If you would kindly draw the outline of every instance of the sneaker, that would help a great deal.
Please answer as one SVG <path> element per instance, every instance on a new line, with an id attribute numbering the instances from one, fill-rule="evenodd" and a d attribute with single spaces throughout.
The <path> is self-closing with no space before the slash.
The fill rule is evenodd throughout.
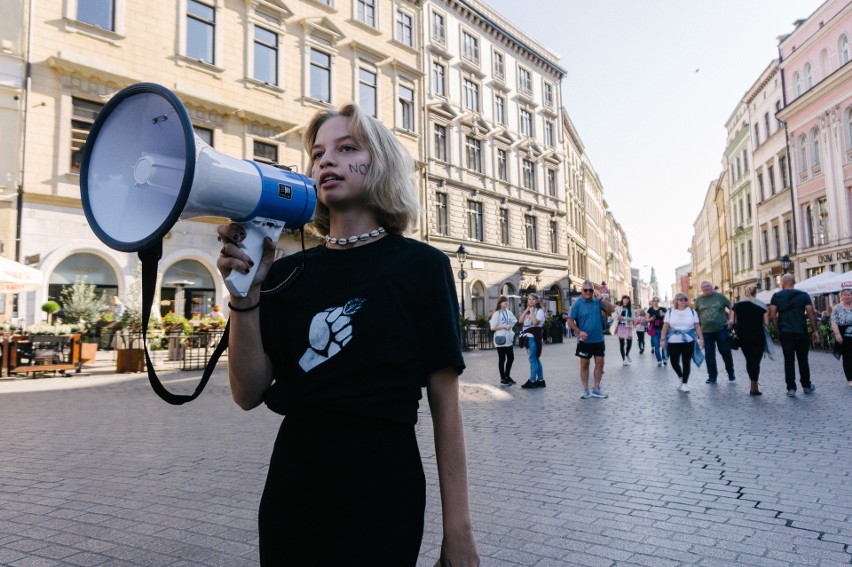
<path id="1" fill-rule="evenodd" d="M 507 383 L 507 384 L 511 385 L 516 384 L 516 381 L 509 376 L 510 377 L 506 377 Z"/>
<path id="2" fill-rule="evenodd" d="M 630 356 L 628 354 L 626 358 L 628 364 L 631 364 L 632 362 L 632 360 Z"/>
<path id="3" fill-rule="evenodd" d="M 525 389 L 529 389 L 536 388 L 538 387 L 534 381 L 528 380 L 521 387 Z"/>
<path id="4" fill-rule="evenodd" d="M 590 396 L 590 391 L 587 389 L 585 389 L 582 394 L 581 397 L 581 399 L 588 399 Z"/>
<path id="5" fill-rule="evenodd" d="M 623 360 L 623 366 L 627 366 L 628 365 L 628 361 L 627 360 Z"/>
<path id="6" fill-rule="evenodd" d="M 545 380 L 539 380 L 534 383 L 536 388 L 546 388 L 546 384 Z"/>
<path id="7" fill-rule="evenodd" d="M 710 384 L 714 384 L 716 383 L 716 379 L 714 378 L 708 378 L 705 383 Z"/>
<path id="8" fill-rule="evenodd" d="M 515 383 L 515 381 L 510 378 L 506 377 L 508 378 L 502 378 L 500 382 L 503 385 L 511 385 Z"/>
<path id="9" fill-rule="evenodd" d="M 664 366 L 667 366 L 667 360 L 664 360 L 663 363 Z"/>
<path id="10" fill-rule="evenodd" d="M 603 399 L 608 397 L 608 394 L 604 393 L 598 388 L 593 388 L 591 395 L 591 397 L 595 398 L 599 398 Z"/>
<path id="11" fill-rule="evenodd" d="M 689 392 L 690 390 L 689 386 L 686 384 L 681 384 L 681 386 L 677 389 L 682 392 Z"/>
<path id="12" fill-rule="evenodd" d="M 811 384 L 808 388 L 804 388 L 803 390 L 805 394 L 812 394 L 815 390 L 816 389 L 814 384 Z"/>
<path id="13" fill-rule="evenodd" d="M 735 374 L 730 374 L 729 377 L 729 381 L 732 382 L 736 380 L 736 378 Z"/>
<path id="14" fill-rule="evenodd" d="M 660 367 L 664 366 L 663 365 L 663 363 L 662 362 L 658 362 L 657 366 Z"/>
<path id="15" fill-rule="evenodd" d="M 792 389 L 788 389 L 786 393 L 787 397 L 796 397 L 796 390 Z"/>

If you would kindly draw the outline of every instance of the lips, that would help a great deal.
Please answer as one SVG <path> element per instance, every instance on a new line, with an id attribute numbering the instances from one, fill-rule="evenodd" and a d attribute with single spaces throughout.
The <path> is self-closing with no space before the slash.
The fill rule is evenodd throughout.
<path id="1" fill-rule="evenodd" d="M 334 173 L 329 172 L 327 173 L 323 173 L 320 177 L 319 182 L 322 187 L 328 183 L 332 183 L 342 181 L 344 178 Z"/>

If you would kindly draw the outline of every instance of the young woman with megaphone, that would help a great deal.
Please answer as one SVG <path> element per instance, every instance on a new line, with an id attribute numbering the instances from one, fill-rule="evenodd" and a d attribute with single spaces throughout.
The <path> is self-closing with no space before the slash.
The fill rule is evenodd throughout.
<path id="1" fill-rule="evenodd" d="M 414 566 L 417 562 L 424 526 L 425 480 L 414 429 L 422 387 L 426 387 L 432 417 L 443 511 L 444 535 L 439 565 L 476 566 L 479 560 L 470 522 L 465 451 L 457 381 L 464 366 L 460 345 L 457 297 L 447 255 L 427 245 L 401 236 L 416 219 L 418 208 L 412 158 L 386 127 L 351 104 L 337 111 L 320 111 L 308 125 L 304 138 L 311 173 L 318 190 L 314 227 L 326 238 L 325 244 L 273 262 L 275 244 L 267 237 L 257 271 L 246 297 L 232 295 L 229 376 L 234 401 L 247 410 L 262 404 L 285 416 L 275 444 L 259 512 L 260 557 L 263 565 L 335 565 Z M 239 246 L 245 234 L 242 224 L 233 223 L 217 229 L 223 245 L 217 267 L 225 278 L 233 271 L 246 273 L 255 265 Z"/>

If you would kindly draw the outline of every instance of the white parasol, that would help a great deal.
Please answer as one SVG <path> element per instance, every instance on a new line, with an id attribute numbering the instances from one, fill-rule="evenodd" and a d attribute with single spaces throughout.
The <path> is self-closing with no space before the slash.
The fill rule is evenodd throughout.
<path id="1" fill-rule="evenodd" d="M 29 267 L 4 257 L 0 256 L 0 293 L 7 293 L 11 294 L 20 293 L 37 290 L 43 285 L 43 273 L 37 269 Z"/>

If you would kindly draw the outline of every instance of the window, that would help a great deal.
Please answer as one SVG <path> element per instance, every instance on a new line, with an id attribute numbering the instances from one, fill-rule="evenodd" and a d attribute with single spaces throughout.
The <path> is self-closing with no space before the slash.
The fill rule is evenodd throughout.
<path id="1" fill-rule="evenodd" d="M 769 179 L 770 187 L 770 195 L 775 195 L 776 191 L 776 183 L 774 171 L 774 166 L 770 164 L 767 168 L 767 175 Z"/>
<path id="2" fill-rule="evenodd" d="M 770 128 L 770 116 L 768 112 L 764 114 L 764 125 L 765 135 L 767 139 L 769 137 L 771 133 Z"/>
<path id="3" fill-rule="evenodd" d="M 518 79 L 518 89 L 523 92 L 528 94 L 532 93 L 532 77 L 531 72 L 527 69 L 519 66 Z"/>
<path id="4" fill-rule="evenodd" d="M 762 203 L 765 199 L 764 181 L 762 172 L 757 174 L 757 178 L 759 194 L 759 199 Z"/>
<path id="5" fill-rule="evenodd" d="M 196 135 L 205 143 L 209 146 L 213 147 L 213 130 L 208 128 L 200 127 L 193 124 L 193 130 Z"/>
<path id="6" fill-rule="evenodd" d="M 468 168 L 479 173 L 482 173 L 481 141 L 470 136 L 466 136 L 466 164 Z"/>
<path id="7" fill-rule="evenodd" d="M 763 257 L 764 261 L 768 261 L 770 257 L 769 254 L 769 247 L 768 232 L 765 230 L 762 231 L 763 251 Z"/>
<path id="8" fill-rule="evenodd" d="M 413 88 L 403 85 L 399 85 L 399 127 L 404 130 L 411 132 L 415 131 L 414 108 L 414 92 Z"/>
<path id="9" fill-rule="evenodd" d="M 775 258 L 780 258 L 782 254 L 781 253 L 781 245 L 779 232 L 779 228 L 776 224 L 772 228 L 773 235 L 773 239 L 775 246 Z M 767 251 L 767 260 L 769 257 Z"/>
<path id="10" fill-rule="evenodd" d="M 448 195 L 439 191 L 436 195 L 436 232 L 441 235 L 448 235 Z"/>
<path id="11" fill-rule="evenodd" d="M 781 101 L 777 100 L 775 104 L 775 108 L 776 116 L 777 118 L 777 114 L 781 111 Z M 776 118 L 776 128 L 781 128 L 783 125 L 780 119 Z"/>
<path id="12" fill-rule="evenodd" d="M 793 91 L 794 97 L 799 97 L 802 93 L 802 83 L 801 76 L 799 72 L 795 72 L 793 76 Z"/>
<path id="13" fill-rule="evenodd" d="M 811 130 L 810 134 L 811 144 L 811 149 L 812 167 L 816 169 L 820 164 L 820 152 L 819 131 L 816 127 Z"/>
<path id="14" fill-rule="evenodd" d="M 752 201 L 751 194 L 747 192 L 746 197 L 746 209 L 747 221 L 751 223 L 752 217 Z"/>
<path id="15" fill-rule="evenodd" d="M 787 254 L 792 254 L 793 252 L 792 243 L 793 245 L 793 239 L 792 224 L 791 220 L 785 220 L 785 230 L 787 250 Z"/>
<path id="16" fill-rule="evenodd" d="M 538 249 L 537 234 L 537 217 L 530 215 L 524 215 L 525 239 L 525 245 L 527 249 L 536 250 Z"/>
<path id="17" fill-rule="evenodd" d="M 846 142 L 847 156 L 848 154 L 851 161 L 852 159 L 852 106 L 846 110 L 845 117 L 845 132 Z"/>
<path id="18" fill-rule="evenodd" d="M 805 175 L 807 170 L 807 144 L 805 135 L 804 134 L 799 137 L 798 150 L 799 170 L 800 174 Z"/>
<path id="19" fill-rule="evenodd" d="M 558 230 L 556 221 L 550 221 L 550 243 L 551 253 L 558 254 L 559 250 L 558 241 Z"/>
<path id="20" fill-rule="evenodd" d="M 507 151 L 498 147 L 497 152 L 497 174 L 498 178 L 502 181 L 508 181 L 508 172 L 507 155 Z"/>
<path id="21" fill-rule="evenodd" d="M 531 160 L 524 159 L 522 162 L 522 178 L 523 187 L 530 190 L 534 191 L 536 190 L 535 177 L 535 165 Z"/>
<path id="22" fill-rule="evenodd" d="M 483 220 L 483 206 L 481 202 L 473 201 L 468 200 L 468 238 L 472 240 L 484 241 Z"/>
<path id="23" fill-rule="evenodd" d="M 446 44 L 446 28 L 444 15 L 433 11 L 432 16 L 432 39 L 437 43 Z"/>
<path id="24" fill-rule="evenodd" d="M 845 65 L 849 60 L 849 55 L 848 38 L 845 33 L 840 36 L 838 40 L 838 61 L 840 66 Z"/>
<path id="25" fill-rule="evenodd" d="M 505 79 L 505 59 L 503 53 L 494 50 L 493 55 L 493 73 L 494 77 L 501 79 Z"/>
<path id="26" fill-rule="evenodd" d="M 509 210 L 502 207 L 499 211 L 499 218 L 500 240 L 500 244 L 508 246 L 510 243 L 510 235 L 509 214 Z"/>
<path id="27" fill-rule="evenodd" d="M 215 14 L 215 9 L 195 0 L 187 0 L 187 23 L 186 56 L 212 65 L 215 64 L 214 54 Z"/>
<path id="28" fill-rule="evenodd" d="M 748 251 L 748 267 L 749 269 L 753 269 L 754 264 L 753 259 L 753 244 L 752 240 L 749 240 L 747 249 Z"/>
<path id="29" fill-rule="evenodd" d="M 474 63 L 479 64 L 479 41 L 476 37 L 467 32 L 463 32 L 462 56 L 466 59 Z"/>
<path id="30" fill-rule="evenodd" d="M 827 198 L 823 198 L 817 201 L 817 206 L 816 211 L 817 215 L 818 231 L 817 238 L 820 245 L 828 243 L 830 236 L 828 211 L 827 208 Z"/>
<path id="31" fill-rule="evenodd" d="M 557 196 L 557 174 L 555 170 L 551 169 L 546 170 L 548 193 L 549 195 L 555 197 Z"/>
<path id="32" fill-rule="evenodd" d="M 755 147 L 758 147 L 760 144 L 760 134 L 759 125 L 755 123 L 754 127 L 754 131 Z"/>
<path id="33" fill-rule="evenodd" d="M 544 82 L 543 87 L 543 94 L 544 104 L 549 107 L 553 107 L 555 99 L 554 94 L 554 85 L 548 82 Z"/>
<path id="34" fill-rule="evenodd" d="M 552 147 L 555 145 L 554 134 L 554 126 L 552 122 L 546 121 L 544 125 L 545 129 L 545 142 L 547 146 Z"/>
<path id="35" fill-rule="evenodd" d="M 376 15 L 375 0 L 356 0 L 356 19 L 361 22 L 371 27 L 376 27 Z"/>
<path id="36" fill-rule="evenodd" d="M 93 123 L 103 106 L 104 105 L 72 97 L 71 143 L 70 154 L 70 164 L 69 171 L 74 172 L 79 172 L 81 164 L 83 151 L 87 138 Z"/>
<path id="37" fill-rule="evenodd" d="M 396 22 L 396 39 L 407 46 L 414 46 L 413 31 L 413 19 L 411 15 L 402 11 L 397 11 Z"/>
<path id="38" fill-rule="evenodd" d="M 359 105 L 364 112 L 374 117 L 377 117 L 377 74 L 366 69 L 359 68 Z"/>
<path id="39" fill-rule="evenodd" d="M 506 101 L 504 97 L 499 95 L 495 97 L 495 121 L 499 124 L 504 125 L 506 124 L 505 115 L 505 109 Z M 852 122 L 850 122 L 850 127 L 852 127 Z"/>
<path id="40" fill-rule="evenodd" d="M 254 78 L 259 81 L 272 85 L 278 85 L 278 38 L 277 34 L 255 25 L 254 32 Z"/>
<path id="41" fill-rule="evenodd" d="M 805 208 L 805 214 L 806 232 L 805 236 L 806 240 L 806 246 L 810 247 L 814 245 L 814 239 L 815 235 L 814 230 L 814 221 L 812 208 L 809 204 Z"/>
<path id="42" fill-rule="evenodd" d="M 806 63 L 803 68 L 804 80 L 804 86 L 805 90 L 809 90 L 813 85 L 812 71 L 810 63 Z"/>
<path id="43" fill-rule="evenodd" d="M 253 143 L 253 159 L 259 162 L 269 164 L 278 164 L 278 147 L 275 145 L 254 140 Z"/>
<path id="44" fill-rule="evenodd" d="M 444 64 L 437 62 L 433 62 L 432 69 L 432 85 L 434 94 L 441 96 L 446 96 L 446 68 Z"/>
<path id="45" fill-rule="evenodd" d="M 311 49 L 310 88 L 310 97 L 316 100 L 331 103 L 330 89 L 331 79 L 331 56 L 315 49 Z"/>
<path id="46" fill-rule="evenodd" d="M 779 163 L 779 169 L 781 177 L 781 190 L 785 189 L 789 186 L 787 174 L 788 175 L 787 159 L 786 154 L 778 157 Z"/>
<path id="47" fill-rule="evenodd" d="M 110 31 L 115 31 L 115 4 L 114 0 L 77 0 L 77 9 L 76 20 Z"/>
<path id="48" fill-rule="evenodd" d="M 529 110 L 525 109 L 520 109 L 520 126 L 521 134 L 528 137 L 533 137 L 533 129 L 532 114 Z"/>
<path id="49" fill-rule="evenodd" d="M 465 108 L 479 113 L 479 85 L 469 79 L 464 79 L 464 100 Z"/>
<path id="50" fill-rule="evenodd" d="M 742 152 L 743 170 L 743 174 L 747 173 L 749 167 L 748 163 L 747 150 L 743 148 Z"/>
<path id="51" fill-rule="evenodd" d="M 447 131 L 446 126 L 435 124 L 433 129 L 434 135 L 434 152 L 433 157 L 438 160 L 445 161 L 447 160 Z"/>

